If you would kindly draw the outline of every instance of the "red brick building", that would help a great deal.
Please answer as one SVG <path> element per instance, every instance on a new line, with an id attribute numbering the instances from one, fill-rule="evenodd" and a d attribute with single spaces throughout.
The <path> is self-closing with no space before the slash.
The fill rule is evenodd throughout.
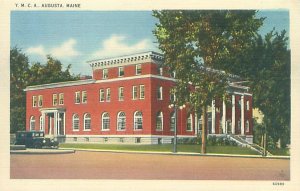
<path id="1" fill-rule="evenodd" d="M 26 130 L 42 130 L 47 134 L 57 137 L 60 141 L 73 142 L 143 143 L 148 144 L 171 143 L 174 133 L 174 123 L 175 119 L 174 108 L 169 109 L 170 101 L 173 97 L 170 93 L 171 87 L 175 84 L 175 80 L 170 73 L 159 67 L 163 59 L 163 55 L 153 52 L 148 52 L 121 57 L 89 61 L 93 74 L 92 78 L 75 81 L 30 86 L 25 89 L 27 106 L 26 111 Z M 252 95 L 248 92 L 250 88 L 240 85 L 236 82 L 232 82 L 228 90 L 232 100 L 230 104 L 220 101 L 213 101 L 208 114 L 208 133 L 217 135 L 224 134 L 234 134 L 242 136 L 251 142 L 253 137 L 252 112 Z M 177 120 L 177 131 L 178 137 L 196 137 L 201 127 L 201 119 L 192 112 L 188 112 L 188 108 L 178 109 Z"/>

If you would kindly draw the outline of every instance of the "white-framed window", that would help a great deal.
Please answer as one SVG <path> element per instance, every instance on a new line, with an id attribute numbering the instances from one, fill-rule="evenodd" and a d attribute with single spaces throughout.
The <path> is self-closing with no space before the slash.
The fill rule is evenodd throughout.
<path id="1" fill-rule="evenodd" d="M 138 90 L 137 86 L 132 86 L 132 99 L 135 100 L 137 99 L 138 95 Z"/>
<path id="2" fill-rule="evenodd" d="M 163 113 L 162 112 L 158 112 L 156 116 L 156 130 L 158 131 L 162 131 L 163 129 Z"/>
<path id="3" fill-rule="evenodd" d="M 118 92 L 119 101 L 123 101 L 124 99 L 124 87 L 119 87 Z"/>
<path id="4" fill-rule="evenodd" d="M 86 91 L 82 91 L 82 103 L 87 103 L 87 92 Z"/>
<path id="5" fill-rule="evenodd" d="M 170 131 L 174 131 L 175 129 L 175 119 L 176 121 L 175 116 L 175 112 L 173 112 L 175 111 L 171 112 L 170 117 Z"/>
<path id="6" fill-rule="evenodd" d="M 38 97 L 38 107 L 42 107 L 43 105 L 43 97 L 44 96 L 40 95 Z"/>
<path id="7" fill-rule="evenodd" d="M 64 93 L 60 93 L 59 96 L 59 105 L 64 105 Z"/>
<path id="8" fill-rule="evenodd" d="M 81 98 L 80 91 L 76 91 L 78 92 L 75 92 L 75 103 L 78 104 L 81 102 Z"/>
<path id="9" fill-rule="evenodd" d="M 108 131 L 110 128 L 110 117 L 108 112 L 104 112 L 102 115 L 102 130 L 104 131 Z"/>
<path id="10" fill-rule="evenodd" d="M 249 120 L 246 120 L 245 126 L 245 130 L 248 134 L 250 131 L 250 127 Z"/>
<path id="11" fill-rule="evenodd" d="M 145 86 L 144 85 L 140 85 L 140 99 L 145 99 Z"/>
<path id="12" fill-rule="evenodd" d="M 126 126 L 126 117 L 125 112 L 122 111 L 118 113 L 117 118 L 117 130 L 125 130 Z"/>
<path id="13" fill-rule="evenodd" d="M 142 71 L 142 68 L 141 64 L 137 64 L 136 67 L 136 75 L 141 75 Z"/>
<path id="14" fill-rule="evenodd" d="M 85 113 L 87 114 L 84 114 L 84 130 L 91 130 L 91 115 L 89 113 Z"/>
<path id="15" fill-rule="evenodd" d="M 163 76 L 163 68 L 162 67 L 158 67 L 158 74 L 162 76 Z"/>
<path id="16" fill-rule="evenodd" d="M 109 102 L 110 102 L 111 97 L 111 93 L 110 88 L 107 88 L 106 91 L 106 101 Z"/>
<path id="17" fill-rule="evenodd" d="M 136 111 L 134 114 L 134 130 L 142 130 L 143 128 L 143 116 L 141 111 Z"/>
<path id="18" fill-rule="evenodd" d="M 30 118 L 30 130 L 35 130 L 35 118 L 36 117 L 32 116 Z"/>
<path id="19" fill-rule="evenodd" d="M 171 92 L 170 95 L 170 102 L 173 103 L 176 101 L 176 96 L 174 92 Z"/>
<path id="20" fill-rule="evenodd" d="M 72 121 L 72 125 L 73 131 L 78 131 L 79 129 L 79 118 L 78 114 L 73 114 Z"/>
<path id="21" fill-rule="evenodd" d="M 123 68 L 122 66 L 118 68 L 119 70 L 118 74 L 120 74 L 117 76 L 122 77 L 124 76 L 124 67 Z"/>
<path id="22" fill-rule="evenodd" d="M 159 88 L 158 86 L 157 93 L 157 99 L 159 100 L 163 100 L 163 88 L 161 85 Z"/>
<path id="23" fill-rule="evenodd" d="M 58 102 L 57 95 L 58 94 L 53 94 L 52 97 L 52 105 L 55 106 L 56 106 Z"/>
<path id="24" fill-rule="evenodd" d="M 32 105 L 33 107 L 37 107 L 37 96 L 33 96 L 32 99 Z"/>
<path id="25" fill-rule="evenodd" d="M 176 76 L 176 72 L 174 71 L 172 72 L 170 73 L 172 74 L 170 74 L 172 78 L 175 78 Z"/>
<path id="26" fill-rule="evenodd" d="M 250 105 L 249 104 L 249 100 L 247 100 L 246 103 L 246 110 L 249 111 Z"/>
<path id="27" fill-rule="evenodd" d="M 103 71 L 102 75 L 103 73 L 102 77 L 103 79 L 107 79 L 108 77 L 108 69 L 103 69 L 102 73 Z"/>
<path id="28" fill-rule="evenodd" d="M 99 92 L 99 100 L 100 102 L 104 102 L 105 98 L 105 94 L 104 89 L 100 89 Z"/>
<path id="29" fill-rule="evenodd" d="M 39 120 L 40 124 L 39 123 L 40 127 L 40 130 L 43 131 L 44 129 L 43 116 L 40 116 Z"/>
<path id="30" fill-rule="evenodd" d="M 186 130 L 188 131 L 192 131 L 193 130 L 192 127 L 192 114 L 188 114 L 187 117 L 187 123 Z"/>

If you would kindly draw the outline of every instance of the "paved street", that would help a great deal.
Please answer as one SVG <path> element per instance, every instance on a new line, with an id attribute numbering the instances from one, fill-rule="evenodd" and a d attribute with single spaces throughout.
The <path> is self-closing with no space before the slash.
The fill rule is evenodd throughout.
<path id="1" fill-rule="evenodd" d="M 104 152 L 94 152 L 76 151 L 75 153 L 67 154 L 11 154 L 11 178 L 14 179 L 144 179 L 149 180 L 153 179 L 168 180 L 176 179 L 191 180 L 290 180 L 290 160 L 284 159 L 243 158 L 235 157 L 192 156 L 165 155 L 153 154 L 114 153 Z"/>

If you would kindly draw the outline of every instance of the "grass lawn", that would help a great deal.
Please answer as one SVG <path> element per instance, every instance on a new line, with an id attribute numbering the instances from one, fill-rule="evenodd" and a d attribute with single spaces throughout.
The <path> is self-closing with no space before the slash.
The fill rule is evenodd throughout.
<path id="1" fill-rule="evenodd" d="M 275 149 L 268 149 L 269 152 L 274 155 L 289 156 L 290 156 L 290 152 L 288 148 L 279 148 L 281 149 L 277 148 Z"/>
<path id="2" fill-rule="evenodd" d="M 123 144 L 125 145 L 111 144 L 79 144 L 63 143 L 65 144 L 60 144 L 60 148 L 68 148 L 89 149 L 109 150 L 132 151 L 150 151 L 167 152 L 171 152 L 173 149 L 173 145 L 171 144 L 153 145 L 129 145 Z M 258 155 L 260 154 L 248 148 L 244 148 L 236 146 L 207 146 L 207 153 L 229 154 L 253 155 Z M 178 153 L 179 152 L 183 152 L 200 153 L 201 151 L 201 145 L 196 145 L 180 144 L 177 148 Z"/>

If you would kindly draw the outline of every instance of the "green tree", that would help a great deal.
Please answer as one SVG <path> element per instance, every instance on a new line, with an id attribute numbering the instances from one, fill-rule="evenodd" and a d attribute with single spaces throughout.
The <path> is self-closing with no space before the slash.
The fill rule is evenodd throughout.
<path id="1" fill-rule="evenodd" d="M 25 119 L 26 107 L 26 95 L 24 90 L 27 86 L 34 85 L 67 81 L 79 79 L 79 76 L 72 75 L 70 72 L 71 65 L 68 65 L 64 71 L 60 61 L 55 59 L 50 56 L 47 56 L 47 64 L 43 65 L 39 63 L 35 63 L 30 66 L 28 57 L 23 53 L 22 53 L 21 49 L 15 48 L 10 49 L 10 132 L 13 133 L 20 130 L 25 130 L 26 118 Z"/>
<path id="2" fill-rule="evenodd" d="M 15 47 L 10 50 L 10 132 L 15 132 L 18 130 L 25 130 L 25 111 L 26 105 L 25 94 L 24 90 L 28 84 L 29 72 L 30 74 L 29 67 L 29 61 L 27 56 L 23 53 L 22 53 L 21 49 Z"/>
<path id="3" fill-rule="evenodd" d="M 252 48 L 247 54 L 249 59 L 242 62 L 243 66 L 243 73 L 239 72 L 248 80 L 253 93 L 254 106 L 259 108 L 264 113 L 264 123 L 266 127 L 267 134 L 276 142 L 280 139 L 281 146 L 284 147 L 290 142 L 290 88 L 290 51 L 287 46 L 288 40 L 285 30 L 280 33 L 273 30 L 263 37 L 259 35 L 253 42 Z"/>
<path id="4" fill-rule="evenodd" d="M 171 71 L 175 71 L 177 80 L 176 86 L 174 90 L 177 95 L 178 104 L 189 102 L 197 114 L 200 110 L 202 114 L 202 147 L 201 152 L 206 154 L 206 139 L 207 125 L 206 120 L 207 108 L 215 98 L 225 98 L 228 85 L 229 76 L 227 72 L 231 61 L 237 59 L 237 57 L 244 55 L 245 50 L 249 48 L 253 39 L 257 33 L 258 28 L 262 25 L 263 18 L 255 19 L 256 11 L 231 11 L 227 10 L 217 11 L 188 11 L 182 10 L 170 11 L 165 10 L 161 11 L 154 11 L 153 14 L 158 20 L 154 33 L 158 40 L 159 47 L 164 54 L 164 63 Z M 190 84 L 194 85 L 195 89 L 190 89 Z M 214 69 L 221 69 L 224 71 L 218 71 Z"/>
<path id="5" fill-rule="evenodd" d="M 68 65 L 64 71 L 63 67 L 61 62 L 48 55 L 46 64 L 42 65 L 42 64 L 38 62 L 33 64 L 30 69 L 30 73 L 29 84 L 32 85 L 44 84 L 51 83 L 67 81 L 75 80 L 79 79 L 79 75 L 72 75 L 70 72 L 71 65 Z"/>

